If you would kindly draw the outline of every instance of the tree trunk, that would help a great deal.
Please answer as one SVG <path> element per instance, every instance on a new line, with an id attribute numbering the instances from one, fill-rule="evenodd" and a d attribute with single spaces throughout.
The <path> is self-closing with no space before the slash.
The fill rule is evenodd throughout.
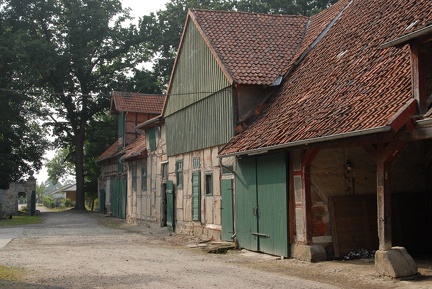
<path id="1" fill-rule="evenodd" d="M 84 185 L 84 137 L 85 133 L 84 132 L 84 128 L 81 128 L 75 136 L 75 159 L 76 181 L 76 204 L 75 209 L 80 210 L 85 210 Z"/>
<path id="2" fill-rule="evenodd" d="M 95 198 L 92 198 L 91 205 L 91 210 L 93 213 L 94 210 Z"/>

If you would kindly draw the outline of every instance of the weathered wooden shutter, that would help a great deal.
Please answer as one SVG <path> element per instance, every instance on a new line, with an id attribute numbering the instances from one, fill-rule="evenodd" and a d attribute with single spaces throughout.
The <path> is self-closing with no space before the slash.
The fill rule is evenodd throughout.
<path id="1" fill-rule="evenodd" d="M 167 212 L 166 223 L 169 231 L 175 231 L 175 221 L 174 194 L 174 187 L 173 182 L 168 180 L 166 183 L 166 194 L 167 208 Z"/>
<path id="2" fill-rule="evenodd" d="M 200 221 L 200 220 L 201 212 L 200 214 L 201 206 L 201 195 L 200 176 L 200 172 L 198 171 L 192 173 L 192 219 L 195 221 Z"/>
<path id="3" fill-rule="evenodd" d="M 150 128 L 148 133 L 149 137 L 149 143 L 150 149 L 151 151 L 155 151 L 156 149 L 156 137 L 155 128 L 153 127 L 154 128 Z"/>

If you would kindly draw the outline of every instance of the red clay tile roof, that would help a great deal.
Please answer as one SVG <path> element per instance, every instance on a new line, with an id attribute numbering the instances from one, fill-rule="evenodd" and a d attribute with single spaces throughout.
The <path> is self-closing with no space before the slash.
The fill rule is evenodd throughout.
<path id="1" fill-rule="evenodd" d="M 121 160 L 125 160 L 131 158 L 141 156 L 145 156 L 147 152 L 146 149 L 146 139 L 145 135 L 140 135 L 134 142 L 130 144 L 126 147 L 124 149 L 125 154 L 121 157 Z"/>
<path id="2" fill-rule="evenodd" d="M 198 25 L 208 43 L 227 70 L 232 79 L 239 84 L 249 84 L 272 85 L 278 77 L 285 74 L 289 63 L 296 52 L 304 35 L 309 18 L 304 16 L 280 15 L 274 15 L 226 11 L 191 10 L 189 15 Z"/>
<path id="3" fill-rule="evenodd" d="M 160 114 L 164 105 L 165 95 L 151 94 L 134 93 L 130 92 L 123 92 L 115 91 L 112 93 L 111 104 L 111 112 L 117 111 L 122 112 L 130 112 L 147 113 Z"/>
<path id="4" fill-rule="evenodd" d="M 108 149 L 97 158 L 96 162 L 100 162 L 104 160 L 111 159 L 109 158 L 115 157 L 121 154 L 123 152 L 118 150 L 119 149 L 119 145 L 117 140 L 116 142 L 111 145 Z"/>
<path id="5" fill-rule="evenodd" d="M 392 118 L 408 103 L 412 101 L 409 47 L 381 49 L 383 43 L 406 33 L 405 29 L 413 23 L 415 27 L 423 27 L 432 20 L 432 1 L 398 0 L 354 0 L 350 7 L 346 10 L 328 33 L 290 75 L 286 77 L 279 92 L 271 101 L 263 113 L 247 128 L 241 133 L 234 137 L 220 153 L 223 155 L 243 152 L 261 148 L 271 148 L 286 144 L 387 126 Z M 322 16 L 326 11 L 312 18 L 312 25 L 318 25 L 316 19 Z M 320 28 L 310 27 L 309 33 Z M 305 42 L 311 36 L 307 35 Z"/>

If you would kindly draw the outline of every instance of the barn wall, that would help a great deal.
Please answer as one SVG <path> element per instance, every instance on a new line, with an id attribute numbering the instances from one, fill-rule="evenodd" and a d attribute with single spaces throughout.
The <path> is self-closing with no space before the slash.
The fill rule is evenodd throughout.
<path id="1" fill-rule="evenodd" d="M 169 157 L 169 168 L 168 166 L 169 179 L 176 183 L 176 161 L 183 160 L 183 187 L 175 187 L 175 210 L 176 232 L 206 238 L 221 239 L 221 191 L 220 187 L 221 171 L 219 164 L 218 154 L 219 146 L 217 146 Z M 192 172 L 200 171 L 200 187 L 201 191 L 200 206 L 200 221 L 193 220 L 192 193 Z M 213 180 L 212 184 L 213 191 L 213 195 L 206 195 L 205 190 L 205 180 L 206 174 L 211 174 Z M 200 167 L 198 170 L 193 168 L 193 159 L 198 157 L 200 161 Z M 230 161 L 233 163 L 235 160 L 223 160 L 225 165 L 230 165 Z"/>
<path id="2" fill-rule="evenodd" d="M 374 195 L 376 192 L 376 164 L 362 147 L 352 147 L 354 148 L 321 149 L 311 164 L 311 187 L 312 239 L 314 243 L 321 243 L 324 245 L 329 246 L 333 241 L 331 226 L 331 218 L 329 208 L 329 201 L 332 197 L 341 196 L 351 196 Z"/>

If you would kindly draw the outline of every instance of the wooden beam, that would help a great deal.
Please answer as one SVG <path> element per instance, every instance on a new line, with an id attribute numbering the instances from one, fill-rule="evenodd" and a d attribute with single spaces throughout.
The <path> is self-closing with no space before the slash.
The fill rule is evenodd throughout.
<path id="1" fill-rule="evenodd" d="M 417 112 L 417 103 L 415 99 L 411 99 L 403 108 L 390 119 L 388 123 L 391 127 L 393 132 L 399 131 L 405 124 L 409 130 L 413 130 L 413 126 L 410 126 L 409 123 L 412 125 L 413 121 L 411 117 L 415 115 Z"/>
<path id="2" fill-rule="evenodd" d="M 392 234 L 391 211 L 391 179 L 389 174 L 390 170 L 390 163 L 381 161 L 377 163 L 377 210 L 378 224 L 379 250 L 390 250 L 392 246 Z"/>
<path id="3" fill-rule="evenodd" d="M 310 244 L 312 241 L 312 211 L 311 190 L 310 167 L 313 160 L 320 150 L 316 148 L 312 148 L 307 150 L 303 152 L 302 159 L 302 175 L 304 192 L 303 205 L 304 210 L 305 230 L 305 239 L 307 244 Z"/>
<path id="4" fill-rule="evenodd" d="M 305 150 L 303 153 L 302 160 L 302 164 L 305 165 L 310 165 L 313 160 L 316 156 L 318 154 L 319 150 L 318 148 L 310 148 L 312 149 Z"/>
<path id="5" fill-rule="evenodd" d="M 364 146 L 365 149 L 377 163 L 377 219 L 379 243 L 379 250 L 389 250 L 392 246 L 392 228 L 391 209 L 392 205 L 391 196 L 391 164 L 399 152 L 405 147 L 406 143 L 399 141 L 394 141 L 387 143 L 379 142 L 376 146 L 368 145 Z"/>
<path id="6" fill-rule="evenodd" d="M 426 84 L 426 80 L 424 62 L 421 58 L 420 47 L 419 43 L 414 42 L 410 45 L 411 51 L 411 70 L 412 86 L 412 90 L 414 98 L 417 102 L 419 107 L 419 113 L 423 114 L 427 112 L 427 105 Z"/>

